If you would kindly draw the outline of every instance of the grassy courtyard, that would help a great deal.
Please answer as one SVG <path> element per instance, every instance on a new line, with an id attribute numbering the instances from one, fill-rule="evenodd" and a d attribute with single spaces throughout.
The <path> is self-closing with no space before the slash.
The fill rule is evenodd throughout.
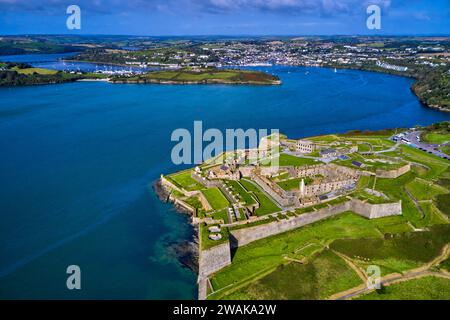
<path id="1" fill-rule="evenodd" d="M 208 202 L 214 210 L 219 210 L 227 208 L 230 204 L 229 202 L 220 190 L 221 189 L 215 188 L 210 188 L 202 191 Z"/>
<path id="2" fill-rule="evenodd" d="M 256 210 L 255 214 L 258 216 L 261 216 L 273 213 L 280 211 L 280 209 L 272 200 L 267 197 L 263 191 L 253 184 L 247 180 L 243 179 L 241 183 L 247 191 L 252 192 L 255 197 L 261 206 Z"/>
<path id="3" fill-rule="evenodd" d="M 204 188 L 204 186 L 202 185 L 194 179 L 192 177 L 192 172 L 193 171 L 189 170 L 188 171 L 184 171 L 173 175 L 167 176 L 166 177 L 169 181 L 173 182 L 176 186 L 180 187 L 188 191 L 193 191 L 200 190 Z"/>
<path id="4" fill-rule="evenodd" d="M 312 165 L 319 164 L 316 160 L 308 158 L 303 158 L 283 153 L 278 156 L 275 160 L 275 161 L 279 163 L 279 166 L 290 166 L 299 167 Z M 272 161 L 268 160 L 264 161 L 264 160 L 260 163 L 264 166 L 270 166 Z"/>
<path id="5" fill-rule="evenodd" d="M 231 188 L 233 192 L 238 194 L 240 198 L 240 202 L 241 201 L 245 203 L 245 205 L 249 206 L 255 204 L 255 200 L 252 197 L 242 186 L 239 182 L 235 181 L 226 181 L 227 186 Z"/>

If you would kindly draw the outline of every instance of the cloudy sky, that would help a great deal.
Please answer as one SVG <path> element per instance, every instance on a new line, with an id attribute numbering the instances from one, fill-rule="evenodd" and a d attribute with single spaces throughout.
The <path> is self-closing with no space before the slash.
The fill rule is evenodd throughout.
<path id="1" fill-rule="evenodd" d="M 0 34 L 59 33 L 153 35 L 316 35 L 339 34 L 450 34 L 450 0 L 78 0 L 0 0 Z M 368 30 L 366 26 L 367 15 L 366 10 L 370 4 L 380 5 L 382 12 L 382 29 L 378 31 Z M 66 8 L 72 4 L 77 4 L 81 9 L 81 31 L 69 31 L 66 26 Z"/>

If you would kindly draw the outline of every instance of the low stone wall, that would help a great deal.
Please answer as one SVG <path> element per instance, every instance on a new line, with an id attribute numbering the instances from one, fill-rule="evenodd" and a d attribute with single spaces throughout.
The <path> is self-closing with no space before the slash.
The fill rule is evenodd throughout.
<path id="1" fill-rule="evenodd" d="M 376 170 L 376 176 L 379 178 L 386 178 L 393 179 L 397 178 L 410 171 L 411 169 L 411 165 L 409 164 L 406 165 L 400 168 L 393 170 Z"/>
<path id="2" fill-rule="evenodd" d="M 200 250 L 199 257 L 199 279 L 204 278 L 210 275 L 231 264 L 231 250 L 230 244 L 231 243 L 228 242 L 215 246 L 207 250 Z"/>

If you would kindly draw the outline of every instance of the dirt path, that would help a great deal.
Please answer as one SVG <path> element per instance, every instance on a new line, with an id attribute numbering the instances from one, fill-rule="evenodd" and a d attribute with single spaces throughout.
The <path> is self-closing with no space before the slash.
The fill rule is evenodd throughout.
<path id="1" fill-rule="evenodd" d="M 431 268 L 438 265 L 443 261 L 449 257 L 450 253 L 450 246 L 448 243 L 442 250 L 440 254 L 435 258 L 431 261 L 420 267 L 409 271 L 407 271 L 402 274 L 397 273 L 391 274 L 381 278 L 381 284 L 385 286 L 401 282 L 420 278 L 428 276 L 432 276 L 445 278 L 450 280 L 450 273 L 444 271 L 438 272 L 430 271 Z M 373 289 L 368 288 L 364 282 L 363 284 L 345 291 L 335 294 L 330 297 L 330 300 L 345 300 L 353 298 L 369 292 L 373 291 Z M 346 262 L 351 259 L 346 256 L 345 258 L 340 255 Z M 359 277 L 361 275 L 357 272 Z"/>
<path id="2" fill-rule="evenodd" d="M 347 264 L 347 265 L 355 271 L 364 284 L 367 282 L 368 278 L 366 274 L 349 258 L 343 254 L 340 253 L 333 250 L 332 249 L 333 253 L 334 253 L 343 259 Z"/>

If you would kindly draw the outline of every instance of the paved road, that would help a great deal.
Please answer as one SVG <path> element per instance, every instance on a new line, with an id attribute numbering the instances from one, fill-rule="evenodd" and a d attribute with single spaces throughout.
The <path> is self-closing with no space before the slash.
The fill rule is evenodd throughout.
<path id="1" fill-rule="evenodd" d="M 437 149 L 440 145 L 430 144 L 422 142 L 419 138 L 422 132 L 418 131 L 409 131 L 405 133 L 405 138 L 410 141 L 411 145 L 428 153 L 433 154 L 436 156 L 450 160 L 450 157 Z"/>

